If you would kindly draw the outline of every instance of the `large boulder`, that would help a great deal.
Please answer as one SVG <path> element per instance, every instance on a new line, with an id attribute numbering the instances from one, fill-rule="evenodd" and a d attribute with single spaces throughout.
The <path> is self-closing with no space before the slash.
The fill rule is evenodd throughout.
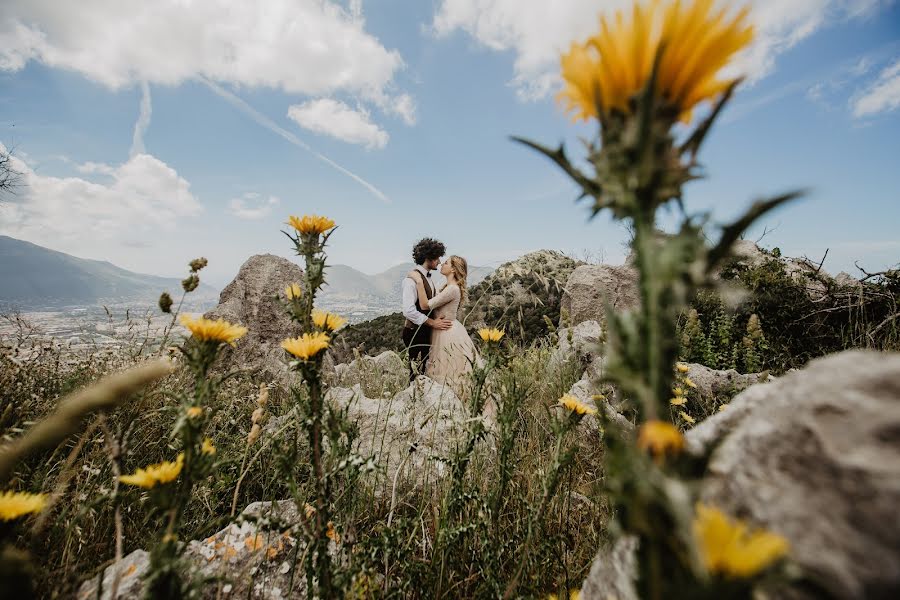
<path id="1" fill-rule="evenodd" d="M 770 380 L 768 372 L 743 374 L 733 369 L 721 370 L 712 369 L 701 364 L 687 363 L 689 369 L 686 375 L 697 386 L 692 390 L 687 390 L 689 398 L 693 400 L 692 396 L 696 395 L 696 399 L 700 402 L 703 414 L 712 414 L 721 404 L 729 402 L 735 396 L 752 385 Z M 695 414 L 699 414 L 695 411 L 691 410 Z"/>
<path id="2" fill-rule="evenodd" d="M 392 351 L 386 351 L 374 357 L 368 356 L 361 356 L 349 363 L 334 365 L 332 383 L 336 387 L 350 387 L 359 384 L 367 397 L 383 397 L 391 395 L 408 386 L 409 382 L 409 368 L 400 355 Z"/>
<path id="3" fill-rule="evenodd" d="M 640 301 L 637 271 L 630 265 L 615 266 L 605 265 L 583 265 L 576 268 L 567 280 L 561 302 L 561 312 L 568 314 L 569 324 L 573 325 L 592 320 L 604 325 L 605 321 L 604 299 L 610 303 L 612 307 L 618 311 L 637 308 Z"/>
<path id="4" fill-rule="evenodd" d="M 291 283 L 303 283 L 305 273 L 299 266 L 284 258 L 269 254 L 252 256 L 242 265 L 237 276 L 220 294 L 219 304 L 204 316 L 208 318 L 221 318 L 247 327 L 249 332 L 237 342 L 235 348 L 224 353 L 221 365 L 224 369 L 246 369 L 257 373 L 284 388 L 288 387 L 293 379 L 284 359 L 284 352 L 280 346 L 282 339 L 299 335 L 300 327 L 292 322 L 280 300 L 284 298 L 284 290 Z"/>
<path id="5" fill-rule="evenodd" d="M 687 434 L 688 450 L 698 455 L 711 453 L 707 472 L 701 484 L 701 500 L 788 538 L 791 560 L 801 568 L 805 580 L 796 585 L 786 584 L 770 592 L 769 597 L 799 599 L 829 597 L 857 599 L 897 597 L 900 586 L 900 525 L 896 515 L 900 500 L 900 355 L 854 350 L 811 361 L 803 370 L 792 372 L 769 384 L 752 386 L 733 399 L 726 410 L 704 421 Z M 607 597 L 602 592 L 623 579 L 590 579 L 627 572 L 630 552 L 604 551 L 595 559 L 604 566 L 594 569 L 582 588 L 584 600 Z"/>

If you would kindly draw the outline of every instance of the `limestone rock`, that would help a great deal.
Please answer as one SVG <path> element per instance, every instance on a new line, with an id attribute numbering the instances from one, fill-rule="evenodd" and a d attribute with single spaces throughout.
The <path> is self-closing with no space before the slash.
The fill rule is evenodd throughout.
<path id="1" fill-rule="evenodd" d="M 565 289 L 561 302 L 561 310 L 569 315 L 569 323 L 573 325 L 592 320 L 598 322 L 602 327 L 605 322 L 604 297 L 617 310 L 633 309 L 639 306 L 638 273 L 633 267 L 626 265 L 619 266 L 603 265 L 583 265 L 576 268 L 569 277 L 565 285 Z"/>
<path id="2" fill-rule="evenodd" d="M 686 375 L 697 386 L 695 390 L 704 406 L 713 408 L 717 405 L 728 401 L 739 393 L 752 385 L 766 381 L 770 379 L 769 373 L 742 374 L 733 369 L 723 370 L 715 370 L 700 364 L 688 363 L 689 370 Z"/>
<path id="3" fill-rule="evenodd" d="M 248 506 L 238 520 L 206 539 L 190 541 L 185 548 L 183 556 L 192 577 L 211 580 L 201 588 L 203 599 L 226 598 L 254 598 L 271 600 L 295 597 L 305 597 L 306 582 L 302 572 L 295 573 L 291 584 L 291 570 L 303 565 L 294 566 L 294 548 L 300 542 L 291 535 L 291 526 L 298 522 L 299 515 L 294 501 L 282 501 L 275 503 L 255 503 Z M 119 588 L 119 598 L 126 600 L 143 598 L 143 577 L 149 567 L 149 554 L 143 550 L 136 550 L 124 558 L 120 567 L 123 575 Z M 77 597 L 81 600 L 96 598 L 99 576 L 83 584 Z M 110 598 L 114 566 L 104 569 L 102 599 Z M 333 541 L 331 551 L 337 551 Z"/>
<path id="4" fill-rule="evenodd" d="M 687 434 L 689 446 L 695 453 L 715 446 L 701 492 L 704 500 L 784 535 L 791 544 L 791 557 L 820 588 L 840 598 L 890 598 L 900 590 L 900 525 L 896 512 L 900 502 L 900 355 L 863 351 L 849 351 L 810 362 L 803 370 L 793 372 L 770 384 L 752 387 L 733 399 L 726 410 L 700 424 Z M 814 593 L 796 597 L 818 597 Z"/>
<path id="5" fill-rule="evenodd" d="M 359 384 L 367 397 L 383 397 L 389 392 L 391 396 L 398 390 L 405 388 L 409 382 L 409 370 L 407 365 L 398 353 L 391 351 L 386 351 L 374 357 L 362 356 L 346 364 L 334 365 L 334 372 L 333 385 L 337 387 L 350 387 Z"/>
<path id="6" fill-rule="evenodd" d="M 580 590 L 580 600 L 637 600 L 636 580 L 637 574 L 636 553 L 638 540 L 631 536 L 625 536 L 616 541 L 612 546 L 600 550 L 592 565 L 591 569 Z"/>
<path id="7" fill-rule="evenodd" d="M 798 599 L 829 597 L 855 599 L 896 597 L 900 584 L 900 522 L 895 511 L 900 504 L 900 355 L 854 350 L 819 359 L 769 384 L 752 386 L 733 399 L 726 410 L 707 419 L 687 433 L 688 450 L 696 454 L 711 452 L 709 467 L 701 486 L 701 498 L 729 513 L 787 537 L 791 547 L 790 558 L 803 572 L 807 581 L 766 591 L 769 598 Z M 634 559 L 634 549 L 618 548 L 600 553 L 581 591 L 583 600 L 604 599 L 616 589 L 620 600 L 636 597 L 620 586 Z"/>
<path id="8" fill-rule="evenodd" d="M 278 298 L 283 298 L 285 289 L 290 283 L 303 283 L 304 273 L 300 267 L 287 259 L 269 254 L 251 256 L 241 267 L 237 276 L 221 293 L 218 305 L 204 316 L 208 318 L 221 318 L 247 327 L 249 331 L 244 337 L 238 340 L 235 349 L 226 350 L 221 360 L 223 369 L 248 369 L 272 380 L 284 389 L 294 380 L 288 369 L 280 343 L 286 338 L 300 335 L 299 326 L 291 321 L 285 309 Z"/>

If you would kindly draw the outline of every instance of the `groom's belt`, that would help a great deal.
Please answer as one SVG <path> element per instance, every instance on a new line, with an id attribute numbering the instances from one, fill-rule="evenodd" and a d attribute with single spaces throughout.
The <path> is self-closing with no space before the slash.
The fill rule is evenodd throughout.
<path id="1" fill-rule="evenodd" d="M 407 319 L 404 326 L 407 329 L 411 329 L 428 328 L 427 324 L 418 325 Z"/>

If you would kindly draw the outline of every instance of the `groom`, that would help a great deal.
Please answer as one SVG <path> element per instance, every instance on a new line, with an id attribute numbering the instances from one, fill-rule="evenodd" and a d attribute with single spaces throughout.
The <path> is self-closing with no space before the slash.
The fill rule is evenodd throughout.
<path id="1" fill-rule="evenodd" d="M 433 329 L 446 330 L 452 326 L 452 321 L 442 318 L 434 319 L 430 317 L 430 310 L 421 306 L 418 298 L 417 283 L 422 282 L 429 301 L 435 294 L 435 287 L 430 272 L 439 266 L 441 257 L 445 254 L 445 244 L 430 238 L 424 238 L 415 245 L 412 252 L 416 266 L 403 280 L 401 286 L 402 313 L 406 320 L 402 334 L 402 339 L 409 353 L 410 365 L 410 381 L 414 381 L 417 375 L 424 373 L 431 345 L 431 334 Z"/>

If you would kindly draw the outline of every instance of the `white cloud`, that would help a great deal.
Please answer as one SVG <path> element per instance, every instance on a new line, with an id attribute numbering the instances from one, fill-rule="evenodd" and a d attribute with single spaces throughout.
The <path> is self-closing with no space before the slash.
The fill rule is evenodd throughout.
<path id="1" fill-rule="evenodd" d="M 900 59 L 897 59 L 894 63 L 882 70 L 876 81 L 851 99 L 851 106 L 853 114 L 857 118 L 875 115 L 879 113 L 892 111 L 900 108 Z"/>
<path id="2" fill-rule="evenodd" d="M 389 138 L 388 134 L 377 125 L 371 122 L 368 112 L 354 109 L 342 102 L 331 99 L 318 99 L 289 107 L 288 117 L 301 126 L 311 131 L 328 135 L 349 143 L 364 145 L 368 148 L 384 148 Z"/>
<path id="3" fill-rule="evenodd" d="M 263 4 L 222 0 L 155 0 L 85 0 L 77 3 L 52 0 L 4 0 L 0 5 L 0 69 L 16 71 L 32 60 L 54 67 L 74 71 L 115 90 L 141 81 L 172 86 L 199 75 L 219 83 L 276 88 L 292 93 L 319 95 L 342 91 L 373 99 L 390 95 L 393 77 L 404 66 L 399 52 L 388 49 L 365 29 L 360 2 L 352 2 L 348 10 L 328 0 L 268 0 Z"/>
<path id="4" fill-rule="evenodd" d="M 197 215 L 203 210 L 190 189 L 190 184 L 173 169 L 155 157 L 145 154 L 137 154 L 121 165 L 87 163 L 79 167 L 80 172 L 105 175 L 109 179 L 99 183 L 78 177 L 55 177 L 37 173 L 24 161 L 16 159 L 15 168 L 23 174 L 24 184 L 20 193 L 0 205 L 0 233 L 81 256 L 106 257 L 115 256 L 144 242 L 152 242 L 159 234 L 174 231 L 180 219 Z"/>
<path id="5" fill-rule="evenodd" d="M 274 207 L 280 204 L 280 199 L 274 196 L 264 198 L 258 193 L 251 192 L 243 194 L 241 197 L 231 199 L 229 206 L 229 213 L 239 218 L 249 220 L 256 220 L 261 219 L 269 215 Z"/>
<path id="6" fill-rule="evenodd" d="M 558 85 L 558 56 L 573 40 L 582 39 L 593 33 L 597 26 L 598 4 L 597 0 L 569 0 L 565 2 L 549 2 L 545 0 L 443 0 L 431 25 L 438 36 L 448 35 L 457 30 L 464 31 L 484 46 L 496 51 L 512 51 L 515 57 L 513 83 L 519 96 L 524 99 L 543 97 Z M 747 76 L 750 81 L 758 80 L 774 70 L 777 56 L 831 21 L 868 15 L 890 0 L 752 0 L 752 19 L 758 33 L 753 44 L 734 61 L 733 71 Z M 631 4 L 631 0 L 606 0 L 599 9 L 608 14 Z"/>

